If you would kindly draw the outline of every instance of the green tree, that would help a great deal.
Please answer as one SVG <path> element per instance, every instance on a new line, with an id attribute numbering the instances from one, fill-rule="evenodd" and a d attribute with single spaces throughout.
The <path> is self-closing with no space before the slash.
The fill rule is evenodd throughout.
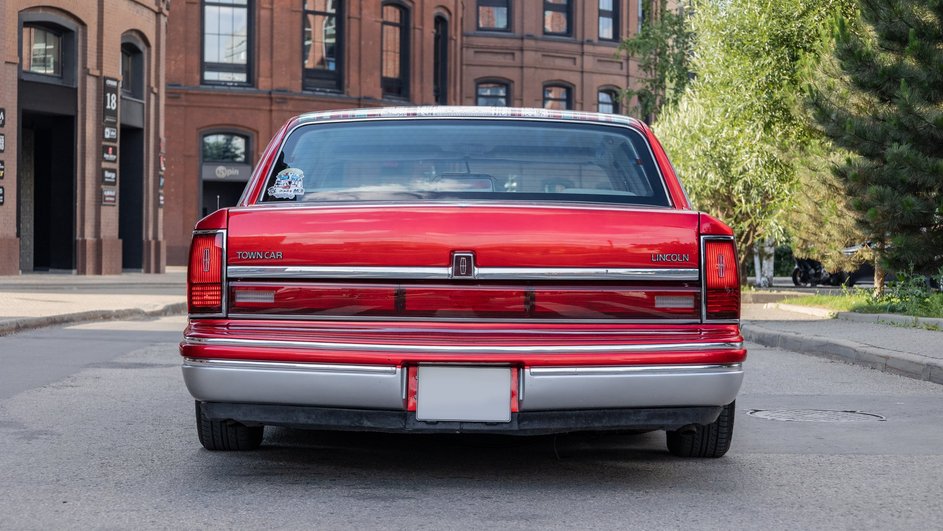
<path id="1" fill-rule="evenodd" d="M 797 180 L 799 153 L 808 149 L 820 135 L 809 127 L 800 105 L 804 67 L 809 54 L 819 53 L 825 21 L 832 15 L 847 9 L 853 0 L 699 0 L 693 3 L 693 16 L 687 18 L 694 36 L 690 65 L 695 77 L 675 105 L 666 108 L 654 125 L 669 152 L 697 207 L 718 215 L 733 226 L 737 234 L 741 265 L 744 270 L 755 242 L 767 239 L 782 240 L 786 233 L 789 211 Z"/>
<path id="2" fill-rule="evenodd" d="M 650 123 L 658 116 L 662 107 L 675 103 L 685 89 L 690 79 L 689 62 L 693 36 L 686 22 L 686 1 L 679 2 L 680 6 L 675 10 L 670 9 L 667 0 L 642 0 L 642 24 L 639 32 L 624 40 L 619 47 L 620 51 L 636 61 L 640 75 L 634 87 L 624 89 L 622 95 L 627 114 L 641 118 Z"/>
<path id="3" fill-rule="evenodd" d="M 833 53 L 818 63 L 809 91 L 809 106 L 822 131 L 838 146 L 848 151 L 850 155 L 834 167 L 834 173 L 849 197 L 859 225 L 873 244 L 876 256 L 875 285 L 878 292 L 883 290 L 885 267 L 929 273 L 943 265 L 943 3 L 939 0 L 860 0 L 860 16 L 836 18 L 832 31 Z"/>

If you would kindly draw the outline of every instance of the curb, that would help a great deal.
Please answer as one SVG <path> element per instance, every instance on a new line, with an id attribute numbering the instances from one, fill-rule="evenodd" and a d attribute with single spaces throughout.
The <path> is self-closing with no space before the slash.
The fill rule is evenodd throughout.
<path id="1" fill-rule="evenodd" d="M 185 302 L 166 304 L 157 310 L 144 310 L 139 308 L 110 310 L 96 310 L 39 317 L 30 317 L 17 319 L 6 322 L 0 322 L 0 336 L 51 326 L 82 323 L 95 321 L 118 320 L 185 314 L 188 306 Z"/>
<path id="2" fill-rule="evenodd" d="M 818 317 L 831 319 L 837 316 L 838 312 L 829 309 L 781 303 L 766 303 L 763 308 L 772 308 L 795 313 Z"/>
<path id="3" fill-rule="evenodd" d="M 822 338 L 818 336 L 807 336 L 797 333 L 777 331 L 769 329 L 751 322 L 742 324 L 741 331 L 744 339 L 766 346 L 841 361 L 919 380 L 928 381 L 943 385 L 943 361 L 914 354 L 890 350 L 846 340 Z"/>
<path id="4" fill-rule="evenodd" d="M 928 326 L 943 329 L 943 319 L 889 314 L 870 314 L 850 312 L 840 312 L 835 315 L 840 319 L 857 322 L 880 323 L 913 327 L 920 326 Z"/>

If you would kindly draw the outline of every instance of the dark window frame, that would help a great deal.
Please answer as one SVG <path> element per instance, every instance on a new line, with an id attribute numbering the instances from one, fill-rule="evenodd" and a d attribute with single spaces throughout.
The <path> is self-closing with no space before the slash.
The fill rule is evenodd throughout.
<path id="1" fill-rule="evenodd" d="M 499 32 L 511 32 L 512 20 L 512 11 L 511 0 L 477 0 L 476 5 L 476 31 Z M 481 7 L 496 7 L 498 8 L 505 7 L 507 14 L 505 27 L 485 27 L 481 25 L 480 10 Z"/>
<path id="2" fill-rule="evenodd" d="M 548 36 L 565 37 L 573 37 L 573 0 L 566 0 L 565 4 L 554 3 L 549 0 L 543 0 L 543 34 Z M 564 13 L 566 18 L 566 32 L 558 32 L 548 31 L 546 23 L 546 16 L 549 12 L 560 13 Z"/>
<path id="3" fill-rule="evenodd" d="M 475 97 L 476 95 L 475 104 L 477 106 L 489 106 L 480 104 L 480 98 L 484 97 L 479 93 L 481 85 L 493 85 L 502 86 L 505 91 L 504 95 L 505 103 L 504 107 L 511 107 L 511 83 L 508 81 L 503 79 L 483 78 L 475 81 Z M 483 96 L 489 98 L 494 98 L 495 96 Z"/>
<path id="4" fill-rule="evenodd" d="M 612 99 L 612 105 L 613 109 L 610 114 L 621 114 L 621 104 L 619 100 L 619 91 L 612 87 L 600 87 L 597 91 L 597 112 L 605 112 L 600 109 L 600 97 L 604 94 L 609 95 Z"/>
<path id="5" fill-rule="evenodd" d="M 245 5 L 236 5 L 215 0 L 200 0 L 200 85 L 231 87 L 254 87 L 254 65 L 255 61 L 254 48 L 255 33 L 254 29 L 255 21 L 254 0 L 247 0 Z M 206 12 L 207 6 L 220 7 L 242 8 L 246 9 L 246 61 L 244 67 L 234 63 L 206 62 Z M 205 77 L 209 67 L 218 72 L 240 73 L 244 70 L 247 81 L 231 81 L 209 80 Z"/>
<path id="6" fill-rule="evenodd" d="M 380 48 L 381 90 L 384 98 L 404 99 L 408 101 L 410 90 L 409 82 L 410 70 L 410 47 L 411 10 L 406 4 L 396 1 L 386 1 L 381 4 L 381 32 L 380 36 L 381 42 Z M 383 73 L 385 45 L 384 34 L 388 26 L 394 28 L 398 28 L 400 36 L 399 45 L 399 76 L 394 78 L 384 76 Z M 389 22 L 382 16 L 387 7 L 397 8 L 401 14 L 399 23 Z"/>
<path id="7" fill-rule="evenodd" d="M 434 18 L 433 27 L 433 97 L 436 104 L 443 105 L 448 105 L 449 49 L 449 28 L 450 20 L 445 16 L 441 14 L 437 14 Z"/>
<path id="8" fill-rule="evenodd" d="M 305 27 L 308 14 L 321 15 L 330 15 L 330 12 L 320 11 L 306 8 L 307 0 L 301 0 L 302 4 L 301 61 L 303 90 L 325 90 L 343 92 L 345 43 L 345 5 L 343 0 L 335 0 L 335 11 L 333 15 L 335 19 L 335 70 L 305 67 Z"/>
<path id="9" fill-rule="evenodd" d="M 121 83 L 122 97 L 143 101 L 145 98 L 147 82 L 146 81 L 147 70 L 146 65 L 146 47 L 141 40 L 130 35 L 126 35 L 122 40 L 121 48 L 122 60 L 122 78 Z M 131 58 L 131 66 L 130 78 L 126 78 L 125 59 L 126 56 Z"/>
<path id="10" fill-rule="evenodd" d="M 573 110 L 574 106 L 574 87 L 570 84 L 559 82 L 548 82 L 543 85 L 542 90 L 542 107 L 546 109 L 546 105 L 548 101 L 565 101 L 565 110 Z M 566 96 L 564 99 L 556 98 L 547 98 L 546 90 L 550 88 L 562 88 L 566 90 Z"/>
<path id="11" fill-rule="evenodd" d="M 598 36 L 598 40 L 608 42 L 619 42 L 621 34 L 620 30 L 621 26 L 620 6 L 621 0 L 612 0 L 612 10 L 603 10 L 600 3 L 598 11 L 598 22 L 597 26 Z M 603 19 L 610 19 L 612 26 L 612 37 L 603 37 L 600 30 Z"/>
<path id="12" fill-rule="evenodd" d="M 72 87 L 76 87 L 78 59 L 77 49 L 78 31 L 78 24 L 66 17 L 58 14 L 46 12 L 26 12 L 20 14 L 17 29 L 17 41 L 18 71 L 19 79 L 26 81 L 44 83 Z M 29 27 L 38 27 L 58 34 L 60 38 L 60 75 L 54 75 L 31 72 L 23 69 L 22 51 L 24 34 L 23 29 Z"/>

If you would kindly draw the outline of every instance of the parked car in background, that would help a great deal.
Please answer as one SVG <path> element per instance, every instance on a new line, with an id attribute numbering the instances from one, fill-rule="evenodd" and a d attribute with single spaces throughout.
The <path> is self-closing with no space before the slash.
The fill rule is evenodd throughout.
<path id="1" fill-rule="evenodd" d="M 306 114 L 289 120 L 269 144 L 238 206 L 216 212 L 197 223 L 191 246 L 188 279 L 189 321 L 181 347 L 184 380 L 195 401 L 200 443 L 210 450 L 244 450 L 261 445 L 264 426 L 349 430 L 530 434 L 594 430 L 667 430 L 667 449 L 677 456 L 720 457 L 729 449 L 746 354 L 739 328 L 740 286 L 733 234 L 725 223 L 692 209 L 662 148 L 646 125 L 628 117 L 548 110 L 449 107 L 374 109 Z"/>

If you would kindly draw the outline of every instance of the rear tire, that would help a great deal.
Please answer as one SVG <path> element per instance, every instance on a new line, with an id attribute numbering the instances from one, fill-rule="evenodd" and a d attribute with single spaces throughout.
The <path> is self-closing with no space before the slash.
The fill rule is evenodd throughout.
<path id="1" fill-rule="evenodd" d="M 697 425 L 693 431 L 667 431 L 667 444 L 669 452 L 673 455 L 680 457 L 718 458 L 726 454 L 732 441 L 735 412 L 735 401 L 723 407 L 717 421 L 707 425 Z"/>
<path id="2" fill-rule="evenodd" d="M 201 402 L 195 401 L 197 431 L 200 442 L 207 450 L 216 451 L 240 451 L 257 449 L 261 444 L 263 438 L 264 426 L 248 426 L 232 420 L 210 420 L 203 414 Z"/>

